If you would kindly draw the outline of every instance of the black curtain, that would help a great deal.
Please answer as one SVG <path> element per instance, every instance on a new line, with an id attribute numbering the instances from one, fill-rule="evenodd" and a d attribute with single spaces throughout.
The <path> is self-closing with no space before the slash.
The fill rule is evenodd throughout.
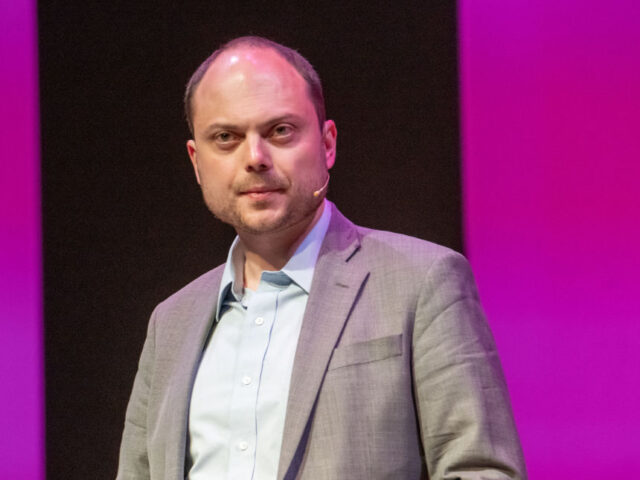
<path id="1" fill-rule="evenodd" d="M 313 2 L 216 2 L 92 2 L 70 0 L 39 2 L 39 38 L 44 226 L 47 468 L 48 479 L 113 479 L 125 410 L 150 314 L 155 304 L 197 276 L 224 261 L 235 232 L 215 220 L 204 206 L 183 145 L 189 136 L 182 112 L 183 88 L 191 73 L 222 42 L 243 34 L 263 35 L 297 49 L 311 61 L 323 78 L 328 114 L 338 125 L 338 155 L 328 195 L 351 220 L 365 226 L 401 232 L 461 249 L 456 13 L 454 1 L 352 2 L 335 1 Z"/>

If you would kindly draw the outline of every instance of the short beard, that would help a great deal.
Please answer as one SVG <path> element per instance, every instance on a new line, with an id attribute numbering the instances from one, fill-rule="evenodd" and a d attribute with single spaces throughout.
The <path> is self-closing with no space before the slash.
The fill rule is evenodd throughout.
<path id="1" fill-rule="evenodd" d="M 242 213 L 237 206 L 237 203 L 224 205 L 221 208 L 214 199 L 202 187 L 203 198 L 206 205 L 212 214 L 221 221 L 230 225 L 238 232 L 254 235 L 279 232 L 295 225 L 313 216 L 322 203 L 325 197 L 324 193 L 316 197 L 313 193 L 307 194 L 304 188 L 294 194 L 290 207 L 280 218 L 270 219 L 266 219 L 257 223 L 247 221 Z M 260 209 L 260 202 L 255 206 Z M 267 207 L 267 201 L 263 205 Z"/>

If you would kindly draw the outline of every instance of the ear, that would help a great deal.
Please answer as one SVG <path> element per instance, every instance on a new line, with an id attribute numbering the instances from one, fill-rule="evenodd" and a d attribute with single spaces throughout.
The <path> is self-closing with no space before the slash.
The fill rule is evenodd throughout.
<path id="1" fill-rule="evenodd" d="M 325 164 L 327 169 L 331 169 L 335 162 L 336 153 L 337 135 L 337 130 L 335 124 L 333 120 L 327 120 L 324 124 L 322 133 L 323 137 L 323 142 L 325 153 Z"/>
<path id="2" fill-rule="evenodd" d="M 195 140 L 189 139 L 186 144 L 188 152 L 194 171 L 198 184 L 201 185 L 198 169 L 197 158 L 197 154 Z"/>

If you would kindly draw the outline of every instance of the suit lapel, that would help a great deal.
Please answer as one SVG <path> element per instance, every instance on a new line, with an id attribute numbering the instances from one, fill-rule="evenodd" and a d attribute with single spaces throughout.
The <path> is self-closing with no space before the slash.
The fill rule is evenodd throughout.
<path id="1" fill-rule="evenodd" d="M 172 416 L 171 421 L 171 431 L 176 433 L 170 435 L 175 441 L 168 440 L 166 447 L 166 456 L 174 460 L 166 463 L 177 467 L 175 472 L 168 472 L 167 478 L 185 479 L 185 459 L 188 455 L 187 449 L 188 419 L 189 405 L 194 381 L 206 340 L 211 329 L 215 314 L 223 267 L 219 267 L 208 274 L 210 276 L 194 294 L 192 303 L 182 311 L 180 321 L 176 323 L 183 338 L 177 358 L 179 359 L 169 392 Z"/>
<path id="2" fill-rule="evenodd" d="M 304 316 L 294 362 L 290 386 L 284 430 L 284 434 L 279 463 L 278 479 L 283 478 L 291 466 L 309 420 L 330 359 L 350 312 L 368 272 L 348 264 L 349 259 L 356 253 L 360 245 L 358 234 L 354 225 L 350 222 L 332 205 L 332 219 L 317 260 L 311 289 Z"/>

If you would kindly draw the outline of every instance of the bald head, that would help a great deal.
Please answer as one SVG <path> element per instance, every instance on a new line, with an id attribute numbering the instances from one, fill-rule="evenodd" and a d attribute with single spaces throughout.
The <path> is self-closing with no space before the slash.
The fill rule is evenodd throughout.
<path id="1" fill-rule="evenodd" d="M 219 56 L 226 67 L 234 66 L 230 61 L 234 56 L 232 52 L 236 52 L 236 62 L 243 60 L 251 60 L 250 58 L 239 56 L 238 52 L 254 51 L 252 60 L 257 67 L 260 63 L 260 57 L 265 54 L 265 50 L 275 54 L 290 65 L 302 78 L 306 84 L 306 93 L 314 107 L 320 129 L 324 124 L 326 117 L 324 99 L 320 78 L 311 64 L 295 50 L 262 37 L 252 36 L 238 37 L 223 45 L 205 60 L 194 73 L 187 84 L 184 101 L 186 121 L 193 136 L 194 131 L 194 99 L 195 93 L 202 80 L 213 65 L 218 63 Z"/>
<path id="2" fill-rule="evenodd" d="M 275 119 L 284 118 L 295 112 L 297 116 L 305 118 L 308 125 L 320 132 L 321 128 L 316 127 L 316 114 L 313 103 L 308 94 L 308 86 L 297 70 L 293 67 L 274 50 L 261 47 L 237 46 L 220 54 L 207 70 L 193 93 L 191 113 L 195 139 L 205 137 L 214 125 L 236 126 L 269 123 Z"/>

